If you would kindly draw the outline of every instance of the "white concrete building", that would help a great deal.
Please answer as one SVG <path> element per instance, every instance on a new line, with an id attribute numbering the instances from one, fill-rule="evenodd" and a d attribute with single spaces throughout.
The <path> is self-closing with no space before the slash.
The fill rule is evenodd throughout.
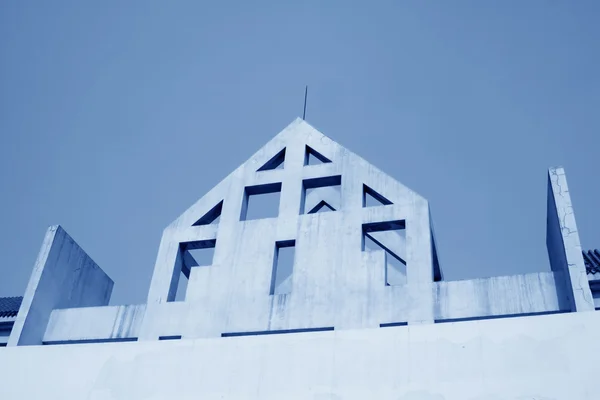
<path id="1" fill-rule="evenodd" d="M 595 368 L 600 349 L 600 314 L 594 311 L 600 304 L 600 252 L 582 252 L 564 171 L 559 167 L 548 171 L 547 244 L 551 271 L 462 281 L 443 281 L 428 201 L 298 118 L 191 207 L 164 230 L 146 304 L 108 306 L 113 282 L 58 225 L 48 230 L 23 298 L 0 299 L 0 384 L 0 399 L 388 399 L 401 400 L 600 399 Z M 264 196 L 276 198 L 276 205 L 270 209 L 257 205 Z"/>

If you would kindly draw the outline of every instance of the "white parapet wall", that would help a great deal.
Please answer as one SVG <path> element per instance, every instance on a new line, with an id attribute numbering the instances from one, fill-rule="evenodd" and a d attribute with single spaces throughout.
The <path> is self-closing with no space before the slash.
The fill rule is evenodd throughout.
<path id="1" fill-rule="evenodd" d="M 435 305 L 435 321 L 459 319 L 500 317 L 504 315 L 548 313 L 553 312 L 567 312 L 571 311 L 564 280 L 564 272 L 543 272 L 535 273 L 457 281 L 436 282 Z"/>
<path id="2" fill-rule="evenodd" d="M 144 316 L 146 305 L 115 306 L 62 309 L 53 310 L 43 340 L 43 344 L 51 344 L 67 342 L 102 341 L 109 341 L 137 339 L 141 322 Z"/>
<path id="3" fill-rule="evenodd" d="M 388 400 L 597 400 L 600 396 L 597 380 L 597 357 L 600 352 L 600 311 L 490 320 L 323 332 L 208 339 L 18 347 L 0 349 L 0 399 L 23 400 L 37 399 L 54 400 L 132 400 L 187 399 L 220 400 L 235 399 Z"/>
<path id="4" fill-rule="evenodd" d="M 333 314 L 322 319 L 315 317 L 312 324 L 304 320 L 291 321 L 286 325 L 262 325 L 261 318 L 268 322 L 269 315 L 258 316 L 253 314 L 238 325 L 214 323 L 222 316 L 211 317 L 207 303 L 193 301 L 164 303 L 156 307 L 152 325 L 155 337 L 168 336 L 181 336 L 185 338 L 218 337 L 224 334 L 240 334 L 251 332 L 333 328 L 337 330 L 352 328 L 352 324 L 360 326 L 360 322 L 369 321 L 370 327 L 407 324 L 408 315 L 405 286 L 394 286 L 380 293 L 374 292 L 372 298 L 349 298 L 345 305 L 340 303 L 337 316 Z M 520 314 L 529 315 L 571 311 L 562 272 L 546 272 L 458 281 L 436 282 L 434 286 L 434 317 L 437 322 L 465 319 L 496 318 Z M 75 343 L 87 341 L 133 340 L 139 337 L 147 305 L 119 306 L 53 310 L 43 343 Z M 381 264 L 382 254 L 374 252 L 364 256 L 367 269 L 376 270 Z M 286 302 L 286 296 L 279 296 L 280 301 Z M 368 307 L 369 302 L 379 303 Z"/>

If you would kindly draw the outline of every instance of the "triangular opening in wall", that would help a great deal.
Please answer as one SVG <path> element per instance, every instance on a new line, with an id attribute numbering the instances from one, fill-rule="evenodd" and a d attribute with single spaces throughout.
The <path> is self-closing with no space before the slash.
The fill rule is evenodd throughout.
<path id="1" fill-rule="evenodd" d="M 331 163 L 332 161 L 307 145 L 306 144 L 305 153 L 305 160 L 304 164 L 305 166 L 310 165 L 315 165 L 327 163 Z"/>
<path id="2" fill-rule="evenodd" d="M 323 200 L 322 200 L 306 214 L 322 213 L 320 212 L 323 212 L 336 211 L 337 210 L 325 201 Z"/>
<path id="3" fill-rule="evenodd" d="M 262 171 L 279 169 L 283 169 L 284 167 L 286 148 L 284 148 L 274 156 L 262 166 L 256 171 Z"/>
<path id="4" fill-rule="evenodd" d="M 223 200 L 222 200 L 203 216 L 194 223 L 193 226 L 207 225 L 214 224 L 218 224 L 220 219 L 221 214 L 223 205 Z"/>
<path id="5" fill-rule="evenodd" d="M 375 191 L 367 185 L 363 184 L 363 207 L 368 207 L 385 205 L 389 205 L 393 204 L 392 202 L 380 194 Z"/>

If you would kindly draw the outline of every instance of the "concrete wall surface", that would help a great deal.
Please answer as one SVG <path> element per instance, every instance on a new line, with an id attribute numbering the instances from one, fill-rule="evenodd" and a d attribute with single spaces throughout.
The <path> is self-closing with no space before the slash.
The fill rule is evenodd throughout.
<path id="1" fill-rule="evenodd" d="M 435 320 L 496 316 L 506 314 L 520 314 L 562 311 L 570 311 L 571 307 L 564 277 L 565 272 L 542 272 L 535 273 L 457 281 L 435 282 Z"/>
<path id="2" fill-rule="evenodd" d="M 104 272 L 79 246 L 60 226 L 51 226 L 47 231 L 41 248 L 36 261 L 8 342 L 8 346 L 36 345 L 41 343 L 51 314 L 54 309 L 99 306 L 104 306 L 108 304 L 114 283 Z"/>
<path id="3" fill-rule="evenodd" d="M 234 305 L 229 309 L 222 307 L 223 315 L 215 315 L 210 312 L 210 298 L 204 298 L 204 302 L 193 301 L 164 303 L 155 307 L 152 328 L 154 333 L 152 337 L 181 335 L 185 338 L 218 337 L 223 333 L 231 333 L 333 327 L 337 330 L 364 327 L 376 328 L 381 324 L 407 323 L 410 303 L 404 286 L 385 287 L 381 284 L 383 269 L 379 268 L 384 256 L 378 251 L 365 253 L 362 261 L 374 275 L 365 281 L 380 282 L 373 287 L 371 297 L 359 297 L 338 289 L 346 298 L 341 297 L 335 313 L 319 315 L 307 314 L 305 319 L 291 318 L 278 318 L 279 314 L 286 316 L 286 308 L 293 300 L 292 295 L 274 296 L 278 300 L 269 305 L 275 312 L 256 313 L 254 302 L 243 302 Z M 431 295 L 434 300 L 434 312 L 435 320 L 496 317 L 506 315 L 571 311 L 562 271 L 527 274 L 458 281 L 435 282 Z M 90 340 L 105 340 L 140 337 L 142 323 L 147 305 L 132 305 L 53 310 L 44 338 L 44 343 Z M 314 299 L 305 299 L 305 308 L 314 307 Z M 231 315 L 242 321 L 240 325 L 233 325 Z M 229 324 L 216 324 L 215 320 L 229 321 Z M 279 324 L 268 324 L 270 318 Z M 191 273 L 203 270 L 194 268 Z"/>
<path id="4" fill-rule="evenodd" d="M 547 216 L 547 226 L 546 241 L 550 264 L 553 271 L 564 271 L 565 283 L 571 288 L 568 292 L 572 311 L 588 311 L 594 309 L 594 303 L 588 282 L 574 211 L 567 183 L 565 172 L 563 167 L 549 168 L 548 179 Z"/>
<path id="5" fill-rule="evenodd" d="M 256 331 L 327 327 L 360 328 L 378 327 L 381 322 L 402 320 L 410 324 L 433 323 L 432 286 L 436 264 L 433 258 L 430 214 L 427 200 L 324 135 L 302 120 L 297 119 L 187 210 L 164 230 L 149 291 L 146 313 L 140 331 L 140 340 L 154 340 L 161 335 L 179 334 L 185 337 L 215 337 L 224 332 Z M 401 286 L 386 286 L 386 263 L 383 252 L 363 252 L 364 233 L 369 229 L 384 231 L 404 231 L 405 238 L 397 252 L 406 263 L 406 273 Z M 214 242 L 214 253 L 207 265 L 191 268 L 184 304 L 176 304 L 177 290 L 185 263 L 187 246 L 202 247 Z M 294 264 L 286 284 L 289 293 L 281 294 L 271 290 L 276 263 L 275 252 L 280 242 L 293 242 L 295 246 Z M 259 219 L 246 218 L 253 203 L 252 196 L 259 196 L 266 190 L 277 191 L 280 202 L 272 206 L 272 216 Z M 284 169 L 263 170 L 262 168 L 285 149 Z M 330 161 L 317 165 L 305 165 L 308 148 Z M 337 211 L 314 214 L 306 213 L 322 200 Z M 373 206 L 365 204 L 366 188 L 385 201 Z M 215 209 L 220 206 L 219 224 L 202 224 Z"/>
<path id="6" fill-rule="evenodd" d="M 34 299 L 37 309 L 27 315 L 32 322 L 21 334 L 20 345 L 89 340 L 137 339 L 153 341 L 162 336 L 181 336 L 187 339 L 218 337 L 223 333 L 234 333 L 328 328 L 343 329 L 376 328 L 383 324 L 429 324 L 435 321 L 520 314 L 594 310 L 594 302 L 587 281 L 573 210 L 563 169 L 555 168 L 549 170 L 547 243 L 552 272 L 548 272 L 439 283 L 440 273 L 428 201 L 301 120 L 297 119 L 188 209 L 164 230 L 146 305 L 68 309 L 64 308 L 107 304 L 112 282 L 60 228 L 50 229 L 24 301 L 25 308 Z M 278 192 L 279 202 L 270 205 L 272 213 L 259 219 L 246 218 L 256 196 L 270 191 Z M 279 275 L 278 254 L 282 242 L 295 252 L 286 270 L 284 290 L 274 290 Z M 86 294 L 88 300 L 100 296 L 94 303 L 82 303 L 63 291 L 67 286 Z M 306 214 L 324 201 L 333 209 L 330 213 Z M 318 165 L 306 165 L 309 151 L 328 161 Z M 94 279 L 83 280 L 71 271 L 92 270 Z M 193 252 L 209 249 L 207 258 L 195 260 Z M 390 268 L 391 253 L 404 265 Z M 178 293 L 180 279 L 187 279 L 186 291 Z M 75 279 L 66 286 L 64 274 Z M 368 239 L 377 244 L 374 249 L 366 245 Z M 283 169 L 268 169 L 282 162 Z"/>
<path id="7" fill-rule="evenodd" d="M 93 307 L 54 310 L 51 315 L 42 343 L 48 343 L 68 341 L 124 339 L 125 338 L 138 338 L 139 330 L 145 311 L 146 305 L 141 305 Z"/>
<path id="8" fill-rule="evenodd" d="M 530 317 L 326 332 L 167 341 L 17 347 L 0 349 L 0 399 L 90 400 L 111 399 L 135 400 L 184 399 L 303 399 L 326 400 L 359 399 L 428 400 L 595 400 L 600 398 L 600 389 L 597 384 L 597 357 L 600 352 L 600 313 L 592 311 Z"/>

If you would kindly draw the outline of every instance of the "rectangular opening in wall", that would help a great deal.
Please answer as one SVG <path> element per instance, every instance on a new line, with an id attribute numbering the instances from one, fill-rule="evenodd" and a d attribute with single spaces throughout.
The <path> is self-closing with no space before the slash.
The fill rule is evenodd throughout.
<path id="1" fill-rule="evenodd" d="M 168 336 L 159 336 L 159 340 L 178 340 L 182 338 L 182 336 L 180 335 L 170 335 Z"/>
<path id="2" fill-rule="evenodd" d="M 318 332 L 333 331 L 335 327 L 323 327 L 319 328 L 304 328 L 284 330 L 260 331 L 238 332 L 232 332 L 222 333 L 220 337 L 231 337 L 250 336 L 269 335 L 284 334 L 301 333 Z"/>
<path id="3" fill-rule="evenodd" d="M 127 337 L 125 338 L 116 338 L 94 339 L 68 340 L 60 341 L 50 341 L 41 343 L 44 345 L 53 345 L 76 344 L 84 344 L 107 343 L 133 342 L 138 341 L 138 337 Z"/>
<path id="4" fill-rule="evenodd" d="M 323 212 L 337 211 L 341 209 L 341 175 L 325 177 L 304 180 L 303 183 L 300 214 L 311 214 Z"/>
<path id="5" fill-rule="evenodd" d="M 216 239 L 208 239 L 210 240 L 205 240 L 185 242 L 179 243 L 179 251 L 176 263 L 176 268 L 180 268 L 180 273 L 177 285 L 174 301 L 185 301 L 186 293 L 190 275 L 192 268 L 199 267 L 206 267 L 212 265 L 213 261 L 216 244 Z"/>
<path id="6" fill-rule="evenodd" d="M 380 327 L 383 328 L 390 327 L 407 326 L 408 324 L 407 322 L 403 321 L 404 322 L 400 322 L 384 323 L 380 324 Z"/>
<path id="7" fill-rule="evenodd" d="M 240 221 L 269 218 L 274 218 L 278 217 L 279 211 L 280 196 L 282 184 L 280 182 L 270 184 L 251 186 L 245 188 L 240 219 Z"/>
<path id="8" fill-rule="evenodd" d="M 216 246 L 216 239 L 209 240 L 185 242 L 180 243 L 180 251 L 182 254 L 184 266 L 188 269 L 199 266 L 209 266 L 213 264 L 214 255 Z"/>
<path id="9" fill-rule="evenodd" d="M 384 251 L 385 257 L 385 286 L 391 286 L 404 285 L 407 281 L 406 258 L 406 236 L 405 221 L 398 220 L 396 221 L 364 224 L 362 231 L 362 251 Z"/>
<path id="10" fill-rule="evenodd" d="M 295 240 L 290 240 L 286 241 L 276 241 L 274 254 L 272 274 L 270 288 L 270 294 L 273 295 L 286 294 L 291 292 L 292 286 L 292 278 L 295 255 Z"/>
<path id="11" fill-rule="evenodd" d="M 439 319 L 435 319 L 433 323 L 450 323 L 461 322 L 476 321 L 490 319 L 516 318 L 523 317 L 528 317 L 549 315 L 567 313 L 570 311 L 562 310 L 557 310 L 555 311 L 547 311 L 526 313 L 516 314 L 507 314 L 493 315 L 481 316 L 469 317 L 457 318 Z"/>
<path id="12" fill-rule="evenodd" d="M 433 234 L 433 229 L 431 229 L 431 233 L 430 237 L 431 241 L 431 247 L 433 262 L 433 278 L 434 282 L 438 282 L 442 281 L 442 271 L 440 267 L 437 252 L 437 248 L 435 238 Z"/>
<path id="13" fill-rule="evenodd" d="M 181 270 L 177 287 L 177 290 L 174 301 L 185 301 L 188 283 L 188 276 L 182 271 Z"/>

